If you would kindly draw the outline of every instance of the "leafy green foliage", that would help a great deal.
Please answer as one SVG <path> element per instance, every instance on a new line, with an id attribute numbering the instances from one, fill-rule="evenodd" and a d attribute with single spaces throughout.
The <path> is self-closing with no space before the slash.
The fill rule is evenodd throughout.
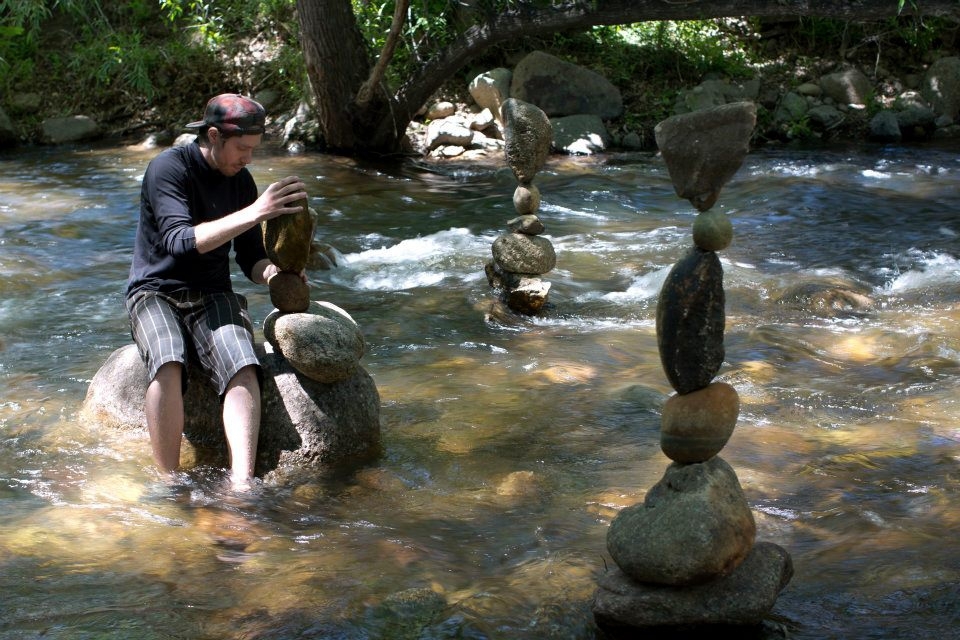
<path id="1" fill-rule="evenodd" d="M 55 103 L 65 110 L 82 109 L 108 115 L 120 109 L 146 108 L 162 97 L 166 107 L 189 101 L 191 114 L 211 93 L 224 90 L 253 91 L 269 83 L 294 100 L 303 97 L 307 90 L 295 12 L 295 0 L 239 0 L 232 2 L 209 0 L 127 0 L 121 3 L 103 0 L 0 0 L 0 96 L 8 96 L 17 91 L 39 93 L 63 92 Z M 259 52 L 251 64 L 248 51 L 255 48 Z M 161 96 L 175 85 L 177 90 Z M 86 87 L 86 92 L 69 88 Z"/>
<path id="2" fill-rule="evenodd" d="M 58 95 L 47 103 L 65 110 L 146 112 L 161 104 L 167 118 L 179 122 L 194 117 L 198 104 L 221 89 L 254 92 L 266 87 L 278 90 L 286 108 L 294 105 L 309 93 L 293 0 L 0 0 L 0 100 L 16 91 Z M 752 76 L 761 61 L 798 70 L 798 58 L 782 55 L 794 48 L 865 64 L 881 64 L 881 58 L 908 47 L 912 55 L 952 46 L 957 26 L 945 20 L 916 18 L 905 10 L 914 0 L 899 0 L 900 15 L 885 21 L 862 23 L 822 19 L 787 20 L 788 28 L 772 27 L 774 43 L 767 36 L 770 23 L 732 19 L 651 22 L 594 28 L 581 33 L 560 33 L 545 37 L 519 38 L 492 48 L 448 83 L 462 91 L 477 72 L 497 66 L 511 66 L 525 53 L 538 48 L 601 73 L 620 88 L 628 110 L 619 126 L 636 131 L 671 114 L 677 87 L 697 83 L 709 74 L 736 79 Z M 387 71 L 386 84 L 396 88 L 468 27 L 503 13 L 558 4 L 551 0 L 412 0 L 406 12 L 400 40 Z M 371 61 L 381 52 L 390 31 L 397 0 L 350 0 Z M 802 134 L 806 124 L 798 122 L 796 134 Z"/>
<path id="3" fill-rule="evenodd" d="M 389 85 L 397 86 L 419 66 L 423 64 L 436 49 L 450 42 L 456 33 L 450 26 L 458 23 L 457 3 L 450 0 L 421 0 L 411 3 L 406 14 L 399 44 L 394 53 L 387 75 Z M 396 5 L 395 1 L 380 2 L 368 0 L 352 0 L 352 5 L 362 34 L 368 45 L 368 54 L 373 60 L 383 48 L 391 28 Z"/>

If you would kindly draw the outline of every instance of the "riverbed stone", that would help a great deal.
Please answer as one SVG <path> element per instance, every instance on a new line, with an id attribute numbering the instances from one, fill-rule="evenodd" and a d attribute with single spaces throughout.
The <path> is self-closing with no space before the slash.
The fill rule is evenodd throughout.
<path id="1" fill-rule="evenodd" d="M 666 164 L 677 195 L 688 200 L 700 211 L 708 210 L 715 204 L 723 187 L 739 169 L 749 150 L 749 142 L 756 123 L 756 105 L 751 102 L 737 102 L 670 117 L 656 125 L 654 132 L 656 141 Z"/>
<path id="2" fill-rule="evenodd" d="M 774 543 L 762 541 L 755 544 L 743 562 L 729 575 L 695 586 L 680 588 L 636 582 L 617 567 L 612 567 L 599 579 L 592 606 L 594 618 L 601 627 L 645 629 L 705 625 L 734 625 L 745 627 L 760 624 L 772 609 L 780 592 L 786 587 L 794 573 L 792 559 L 784 549 Z M 707 633 L 702 637 L 713 637 Z"/>
<path id="3" fill-rule="evenodd" d="M 463 153 L 464 148 L 472 143 L 474 133 L 467 124 L 457 117 L 449 117 L 429 122 L 424 142 L 426 152 L 441 151 L 447 147 L 461 147 L 459 153 Z"/>
<path id="4" fill-rule="evenodd" d="M 300 374 L 269 343 L 257 343 L 256 348 L 263 375 L 261 415 L 256 473 L 270 478 L 281 469 L 320 471 L 332 466 L 375 457 L 380 450 L 379 394 L 371 376 L 359 366 L 349 378 L 330 384 L 321 383 Z M 135 345 L 129 344 L 114 351 L 94 376 L 78 415 L 80 422 L 92 428 L 146 430 L 144 399 L 148 382 L 145 367 Z M 188 386 L 184 397 L 185 435 L 191 443 L 211 452 L 225 465 L 227 455 L 219 397 L 215 389 L 193 363 L 187 367 Z"/>
<path id="5" fill-rule="evenodd" d="M 661 362 L 667 378 L 678 393 L 684 394 L 707 386 L 719 370 L 725 356 L 723 340 L 725 319 L 723 279 L 723 270 L 716 253 L 693 247 L 671 269 L 661 289 L 656 312 L 656 331 Z"/>
<path id="6" fill-rule="evenodd" d="M 265 379 L 262 395 L 262 419 L 257 464 L 262 471 L 292 469 L 320 470 L 370 460 L 380 453 L 380 397 L 374 381 L 363 367 L 356 367 L 350 377 L 330 383 L 324 383 L 304 376 L 268 343 L 263 343 L 261 361 Z"/>
<path id="7" fill-rule="evenodd" d="M 756 529 L 755 522 L 734 470 L 718 455 L 705 462 L 693 464 L 671 463 L 660 481 L 649 490 L 643 502 L 621 510 L 611 523 L 607 535 L 607 549 L 615 563 L 624 573 L 637 582 L 678 586 L 700 584 L 729 574 L 746 558 L 754 544 Z"/>
<path id="8" fill-rule="evenodd" d="M 556 254 L 552 243 L 546 238 L 542 236 L 534 236 L 522 233 L 507 233 L 498 237 L 492 245 L 492 252 L 495 263 L 504 271 L 530 275 L 540 275 L 551 271 L 556 265 Z"/>
<path id="9" fill-rule="evenodd" d="M 921 92 L 923 97 L 937 115 L 947 116 L 955 121 L 960 117 L 960 57 L 952 56 L 938 58 L 929 68 L 924 76 Z"/>
<path id="10" fill-rule="evenodd" d="M 553 132 L 552 148 L 571 155 L 591 155 L 605 151 L 613 144 L 613 138 L 610 134 L 604 122 L 599 116 L 586 114 L 552 118 L 550 122 Z"/>
<path id="11" fill-rule="evenodd" d="M 263 241 L 268 257 L 280 270 L 298 274 L 305 269 L 310 257 L 312 242 L 316 224 L 316 212 L 309 208 L 307 199 L 303 198 L 297 205 L 299 208 L 298 212 L 275 217 L 263 222 L 261 226 Z"/>
<path id="12" fill-rule="evenodd" d="M 297 273 L 281 271 L 276 274 L 269 280 L 268 286 L 271 303 L 281 312 L 304 312 L 308 310 L 310 303 L 310 288 Z"/>
<path id="13" fill-rule="evenodd" d="M 720 452 L 728 441 L 734 430 L 739 413 L 739 397 L 733 386 L 722 382 L 713 382 L 706 387 L 686 394 L 674 394 L 664 404 L 661 418 L 660 443 L 663 453 L 672 460 L 679 463 L 691 463 L 704 462 Z"/>
<path id="14" fill-rule="evenodd" d="M 535 105 L 512 97 L 503 102 L 500 112 L 504 130 L 504 150 L 507 163 L 513 172 L 518 182 L 522 184 L 529 184 L 543 167 L 550 152 L 553 134 L 550 122 L 546 114 Z"/>
<path id="15" fill-rule="evenodd" d="M 334 247 L 326 243 L 316 242 L 312 244 L 307 268 L 310 270 L 322 270 L 326 271 L 338 267 L 341 261 L 341 253 Z"/>
<path id="16" fill-rule="evenodd" d="M 353 376 L 365 351 L 365 343 L 360 328 L 347 312 L 329 302 L 312 301 L 307 312 L 299 313 L 283 313 L 278 310 L 270 313 L 264 320 L 264 336 L 286 359 L 292 367 L 305 376 L 322 383 L 334 383 Z"/>

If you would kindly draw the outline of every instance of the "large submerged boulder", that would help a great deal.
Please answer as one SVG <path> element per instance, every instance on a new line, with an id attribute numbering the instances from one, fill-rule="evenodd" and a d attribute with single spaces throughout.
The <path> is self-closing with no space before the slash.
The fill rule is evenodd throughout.
<path id="1" fill-rule="evenodd" d="M 373 380 L 362 367 L 356 367 L 350 376 L 333 383 L 322 383 L 303 375 L 269 344 L 256 345 L 263 373 L 261 417 L 256 473 L 264 476 L 278 470 L 299 469 L 319 469 L 375 457 L 380 449 L 379 394 Z M 146 370 L 135 345 L 129 344 L 114 351 L 93 378 L 80 411 L 80 422 L 107 428 L 146 430 L 144 398 L 148 382 Z M 227 456 L 220 401 L 215 389 L 201 374 L 190 366 L 187 372 L 189 382 L 184 398 L 186 438 L 194 445 L 210 451 L 225 461 Z"/>

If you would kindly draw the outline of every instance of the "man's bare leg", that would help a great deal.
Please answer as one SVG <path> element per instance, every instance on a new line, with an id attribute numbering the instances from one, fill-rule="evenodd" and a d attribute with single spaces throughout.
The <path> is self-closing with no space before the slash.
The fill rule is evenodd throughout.
<path id="1" fill-rule="evenodd" d="M 259 432 L 261 405 L 260 387 L 255 367 L 250 365 L 241 369 L 229 382 L 225 392 L 223 406 L 223 419 L 230 456 L 231 470 L 231 480 L 236 488 L 246 488 L 253 476 Z"/>
<path id="2" fill-rule="evenodd" d="M 181 446 L 184 424 L 184 410 L 182 390 L 182 365 L 176 362 L 168 362 L 160 367 L 155 377 L 148 385 L 145 398 L 145 412 L 153 457 L 158 467 L 165 472 L 171 472 L 179 467 Z"/>

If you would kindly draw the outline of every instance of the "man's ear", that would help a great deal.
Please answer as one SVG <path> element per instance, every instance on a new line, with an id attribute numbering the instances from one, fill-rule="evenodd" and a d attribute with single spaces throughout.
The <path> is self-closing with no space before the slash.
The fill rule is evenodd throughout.
<path id="1" fill-rule="evenodd" d="M 207 138 L 211 145 L 215 144 L 218 140 L 220 135 L 220 131 L 215 127 L 210 127 L 207 131 Z"/>

